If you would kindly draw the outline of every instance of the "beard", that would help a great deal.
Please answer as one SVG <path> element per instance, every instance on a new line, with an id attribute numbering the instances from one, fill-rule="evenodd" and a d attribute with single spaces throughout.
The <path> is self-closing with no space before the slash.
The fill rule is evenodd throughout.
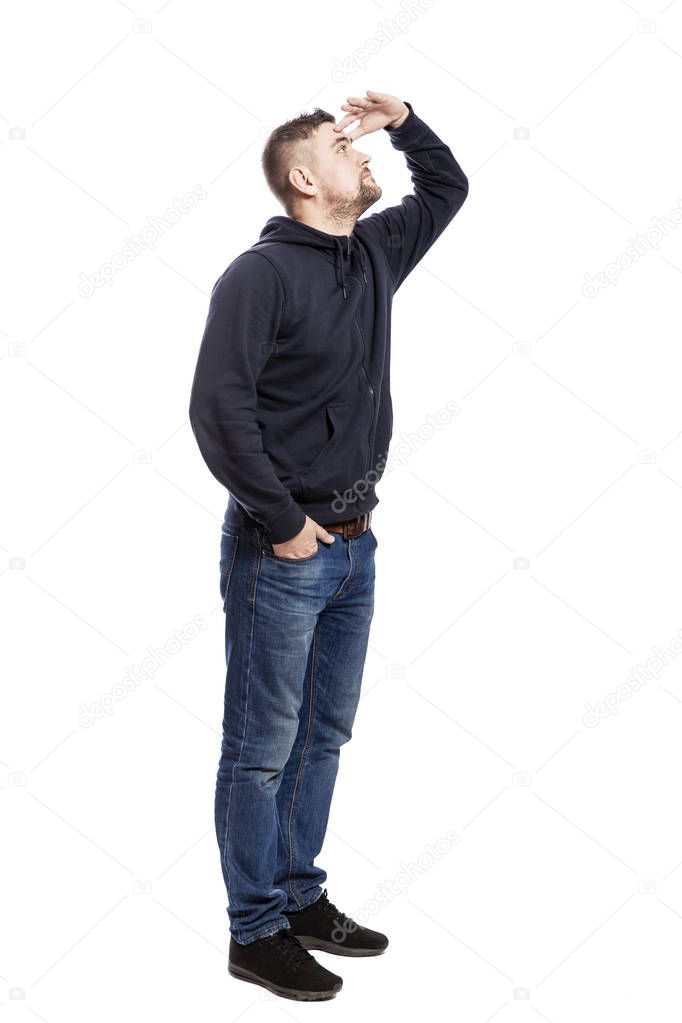
<path id="1" fill-rule="evenodd" d="M 337 223 L 342 226 L 347 224 L 349 220 L 355 220 L 381 197 L 382 191 L 379 185 L 367 174 L 363 174 L 356 193 L 350 197 L 347 193 L 338 192 L 321 183 L 320 187 L 326 206 L 325 213 L 330 222 Z"/>

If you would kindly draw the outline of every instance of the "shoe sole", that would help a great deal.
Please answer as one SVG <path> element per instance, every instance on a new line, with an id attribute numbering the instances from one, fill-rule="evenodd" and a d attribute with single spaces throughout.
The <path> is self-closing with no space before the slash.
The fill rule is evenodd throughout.
<path id="1" fill-rule="evenodd" d="M 333 954 L 356 957 L 376 956 L 384 953 L 387 948 L 377 949 L 344 947 L 339 943 L 331 941 L 326 941 L 309 936 L 296 935 L 297 940 L 306 949 L 310 951 L 314 950 L 327 952 Z"/>
<path id="2" fill-rule="evenodd" d="M 280 996 L 295 1000 L 308 1001 L 329 1000 L 335 997 L 342 987 L 341 981 L 328 991 L 309 991 L 286 988 L 269 981 L 241 967 L 228 963 L 228 972 L 234 977 L 260 986 Z"/>

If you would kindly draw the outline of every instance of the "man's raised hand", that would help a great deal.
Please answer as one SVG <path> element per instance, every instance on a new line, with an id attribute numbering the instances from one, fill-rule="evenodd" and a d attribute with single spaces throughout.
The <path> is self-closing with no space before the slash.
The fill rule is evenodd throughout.
<path id="1" fill-rule="evenodd" d="M 333 127 L 335 131 L 340 132 L 350 123 L 359 120 L 359 126 L 346 134 L 353 141 L 368 133 L 376 131 L 389 125 L 395 128 L 401 125 L 409 113 L 409 109 L 403 101 L 396 97 L 366 89 L 366 97 L 348 97 L 347 102 L 340 107 L 348 112 L 345 117 Z"/>

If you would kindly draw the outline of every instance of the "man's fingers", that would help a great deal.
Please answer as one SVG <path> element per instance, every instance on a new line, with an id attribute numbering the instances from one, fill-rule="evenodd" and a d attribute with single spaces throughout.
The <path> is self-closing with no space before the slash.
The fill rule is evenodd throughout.
<path id="1" fill-rule="evenodd" d="M 364 134 L 366 130 L 361 127 L 362 123 L 362 119 L 368 112 L 363 110 L 355 113 L 348 114 L 339 122 L 334 127 L 334 131 L 340 131 L 346 127 L 347 125 L 359 120 L 360 122 L 360 126 L 352 131 L 346 133 L 352 142 L 360 134 Z"/>
<path id="2" fill-rule="evenodd" d="M 339 131 L 346 127 L 349 124 L 358 119 L 358 114 L 352 113 L 354 114 L 347 114 L 341 121 L 334 125 L 334 130 Z"/>
<path id="3" fill-rule="evenodd" d="M 341 108 L 348 111 L 345 117 L 334 126 L 334 130 L 340 131 L 355 120 L 361 119 L 363 115 L 375 109 L 376 105 L 385 101 L 386 95 L 368 90 L 366 97 L 351 96 L 347 97 L 347 101 L 341 105 Z M 352 141 L 368 132 L 360 127 L 348 135 Z"/>

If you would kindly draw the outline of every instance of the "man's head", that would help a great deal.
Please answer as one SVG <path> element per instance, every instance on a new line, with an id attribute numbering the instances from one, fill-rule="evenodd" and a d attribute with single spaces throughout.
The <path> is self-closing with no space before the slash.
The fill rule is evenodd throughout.
<path id="1" fill-rule="evenodd" d="M 343 224 L 357 219 L 364 211 L 381 197 L 382 191 L 367 168 L 371 157 L 353 148 L 353 142 L 342 132 L 334 131 L 335 117 L 318 107 L 310 114 L 304 114 L 281 125 L 270 134 L 262 153 L 262 166 L 269 187 L 284 207 L 287 215 L 296 218 L 305 210 L 331 223 Z"/>

